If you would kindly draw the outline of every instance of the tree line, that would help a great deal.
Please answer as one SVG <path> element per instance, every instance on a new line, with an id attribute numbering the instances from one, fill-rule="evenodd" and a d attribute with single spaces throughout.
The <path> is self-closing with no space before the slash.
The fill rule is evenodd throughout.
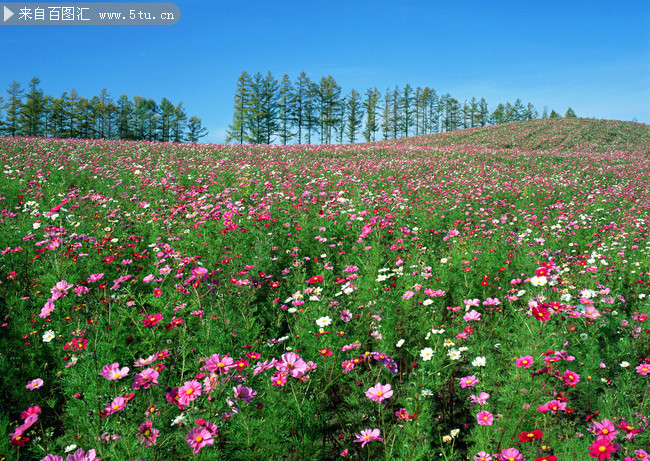
<path id="1" fill-rule="evenodd" d="M 279 82 L 271 73 L 250 75 L 247 71 L 243 71 L 238 79 L 234 100 L 233 120 L 227 131 L 225 142 L 268 144 L 278 141 L 282 144 L 296 143 L 300 144 L 357 142 L 363 139 L 368 142 L 380 139 L 384 140 L 538 118 L 539 114 L 531 102 L 525 105 L 518 99 L 513 103 L 498 104 L 491 112 L 484 98 L 474 98 L 460 102 L 448 93 L 438 94 L 435 89 L 428 87 L 412 87 L 409 83 L 402 87 L 387 88 L 383 93 L 376 88 L 368 88 L 362 96 L 355 88 L 343 96 L 341 87 L 331 75 L 312 81 L 303 71 L 294 82 L 286 73 Z M 560 117 L 554 110 L 550 116 L 545 108 L 542 117 Z M 570 108 L 566 116 L 576 116 Z"/>
<path id="2" fill-rule="evenodd" d="M 79 95 L 74 88 L 69 92 L 65 92 L 58 98 L 44 93 L 40 86 L 40 79 L 33 77 L 26 92 L 17 81 L 13 81 L 7 90 L 6 100 L 0 95 L 0 135 L 69 138 L 115 139 L 160 141 L 167 142 L 196 142 L 207 134 L 207 129 L 203 126 L 200 118 L 194 115 L 188 118 L 182 102 L 175 104 L 163 97 L 159 102 L 136 95 L 131 99 L 123 93 L 116 101 L 104 87 L 100 93 L 89 99 Z"/>

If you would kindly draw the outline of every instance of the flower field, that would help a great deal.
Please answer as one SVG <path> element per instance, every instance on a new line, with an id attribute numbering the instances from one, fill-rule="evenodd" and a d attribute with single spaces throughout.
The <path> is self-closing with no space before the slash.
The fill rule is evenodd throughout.
<path id="1" fill-rule="evenodd" d="M 240 146 L 0 137 L 0 430 L 0 459 L 14 460 L 308 460 L 337 459 L 531 461 L 610 459 L 630 461 L 650 459 L 650 145 L 650 127 L 630 122 L 563 119 L 530 121 L 371 144 L 320 146 Z"/>

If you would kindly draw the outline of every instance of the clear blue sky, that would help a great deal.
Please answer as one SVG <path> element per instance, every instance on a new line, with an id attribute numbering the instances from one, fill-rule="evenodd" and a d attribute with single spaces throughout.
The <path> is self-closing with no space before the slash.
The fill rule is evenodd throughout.
<path id="1" fill-rule="evenodd" d="M 166 97 L 175 103 L 182 100 L 189 114 L 199 115 L 210 133 L 203 141 L 224 142 L 224 133 L 232 118 L 232 103 L 236 80 L 243 69 L 251 73 L 271 71 L 278 80 L 286 73 L 294 80 L 303 69 L 315 81 L 330 73 L 346 92 L 353 88 L 362 93 L 370 86 L 382 90 L 397 85 L 430 86 L 459 100 L 485 97 L 491 111 L 496 104 L 521 98 L 524 103 L 532 102 L 541 114 L 544 105 L 563 114 L 570 105 L 578 116 L 650 122 L 650 1 L 516 1 L 316 0 L 178 0 L 182 19 L 174 26 L 0 26 L 0 88 L 7 88 L 14 78 L 26 87 L 32 76 L 40 77 L 42 90 L 56 96 L 74 87 L 83 96 L 92 97 L 105 86 L 116 100 L 122 93 L 157 99 Z"/>

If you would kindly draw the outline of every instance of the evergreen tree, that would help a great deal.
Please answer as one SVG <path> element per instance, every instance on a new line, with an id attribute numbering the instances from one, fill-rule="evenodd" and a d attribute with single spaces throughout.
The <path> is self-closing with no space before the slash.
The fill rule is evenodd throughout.
<path id="1" fill-rule="evenodd" d="M 401 128 L 402 136 L 407 137 L 410 135 L 410 130 L 414 122 L 413 113 L 414 112 L 413 105 L 413 92 L 412 88 L 410 84 L 406 84 L 403 91 L 400 103 L 401 103 Z"/>
<path id="2" fill-rule="evenodd" d="M 4 100 L 2 96 L 0 96 L 0 135 L 1 137 L 4 133 L 4 107 L 4 103 L 3 105 Z"/>
<path id="3" fill-rule="evenodd" d="M 77 105 L 78 115 L 78 136 L 82 138 L 89 139 L 94 137 L 94 124 L 93 109 L 90 102 L 84 97 L 80 97 Z"/>
<path id="4" fill-rule="evenodd" d="M 307 87 L 306 98 L 304 102 L 304 118 L 303 116 L 307 138 L 307 143 L 311 145 L 311 140 L 312 132 L 314 131 L 318 132 L 318 120 L 319 118 L 317 106 L 319 91 L 318 85 L 314 82 L 307 80 Z"/>
<path id="5" fill-rule="evenodd" d="M 262 115 L 264 139 L 263 143 L 271 144 L 275 135 L 279 130 L 278 109 L 279 89 L 278 82 L 269 71 L 263 81 L 262 86 Z"/>
<path id="6" fill-rule="evenodd" d="M 159 108 L 159 126 L 160 134 L 159 139 L 164 142 L 169 142 L 171 138 L 171 131 L 172 123 L 174 115 L 175 107 L 169 100 L 164 97 L 161 100 Z"/>
<path id="7" fill-rule="evenodd" d="M 547 119 L 549 117 L 547 105 L 543 107 L 542 119 Z"/>
<path id="8" fill-rule="evenodd" d="M 158 120 L 160 116 L 158 112 L 158 106 L 155 100 L 151 99 L 147 99 L 145 103 L 145 111 L 146 135 L 146 139 L 150 141 L 157 141 L 158 124 Z M 105 119 L 108 121 L 108 118 Z"/>
<path id="9" fill-rule="evenodd" d="M 134 139 L 134 134 L 132 128 L 132 122 L 134 109 L 127 95 L 123 94 L 118 98 L 117 104 L 116 127 L 118 139 Z"/>
<path id="10" fill-rule="evenodd" d="M 172 122 L 171 134 L 173 142 L 183 142 L 185 137 L 184 133 L 186 128 L 187 116 L 182 101 L 175 107 Z"/>
<path id="11" fill-rule="evenodd" d="M 479 112 L 478 116 L 479 118 L 478 122 L 480 126 L 485 126 L 489 124 L 489 112 L 487 103 L 484 98 L 481 98 L 481 99 L 479 103 Z"/>
<path id="12" fill-rule="evenodd" d="M 23 90 L 18 82 L 14 80 L 10 85 L 7 91 L 8 96 L 6 105 L 5 106 L 6 112 L 5 133 L 10 136 L 18 136 L 21 132 L 21 110 L 23 105 L 22 96 Z"/>
<path id="13" fill-rule="evenodd" d="M 479 114 L 479 103 L 475 97 L 472 97 L 469 104 L 469 124 L 471 128 L 478 126 Z"/>
<path id="14" fill-rule="evenodd" d="M 525 116 L 526 108 L 523 104 L 521 100 L 517 98 L 513 106 L 513 116 L 514 120 L 518 121 L 525 120 Z"/>
<path id="15" fill-rule="evenodd" d="M 135 95 L 133 99 L 133 105 L 134 109 L 133 118 L 133 127 L 132 131 L 134 135 L 134 140 L 145 140 L 147 131 L 146 129 L 147 125 L 147 99 L 137 95 Z"/>
<path id="16" fill-rule="evenodd" d="M 495 125 L 505 123 L 506 119 L 506 107 L 501 103 L 499 103 L 491 115 L 490 124 Z"/>
<path id="17" fill-rule="evenodd" d="M 40 81 L 37 77 L 33 77 L 30 82 L 29 86 L 29 90 L 26 96 L 26 100 L 21 110 L 20 117 L 22 135 L 30 136 L 43 136 L 43 124 L 42 119 L 43 115 L 44 97 L 43 91 L 38 86 Z"/>
<path id="18" fill-rule="evenodd" d="M 425 133 L 437 133 L 439 130 L 439 116 L 438 111 L 439 99 L 437 93 L 434 88 L 430 90 L 427 96 L 427 120 L 425 128 Z"/>
<path id="19" fill-rule="evenodd" d="M 346 97 L 341 98 L 336 108 L 336 120 L 334 128 L 337 134 L 337 142 L 341 145 L 344 141 L 344 136 L 346 131 L 347 121 L 346 112 L 347 114 L 347 95 Z"/>
<path id="20" fill-rule="evenodd" d="M 247 126 L 247 117 L 250 116 L 249 110 L 250 100 L 250 75 L 244 70 L 238 79 L 236 92 L 234 98 L 234 107 L 233 120 L 226 133 L 226 142 L 234 141 L 242 145 L 248 137 Z"/>
<path id="21" fill-rule="evenodd" d="M 187 128 L 188 130 L 187 138 L 190 143 L 196 143 L 202 137 L 207 136 L 208 132 L 206 128 L 202 126 L 202 122 L 200 118 L 196 116 L 191 116 L 188 122 Z"/>
<path id="22" fill-rule="evenodd" d="M 388 87 L 384 96 L 384 101 L 382 113 L 382 119 L 381 128 L 384 141 L 390 139 L 391 129 L 391 119 L 393 100 L 393 94 Z"/>
<path id="23" fill-rule="evenodd" d="M 556 118 L 560 118 L 559 114 L 557 113 L 553 110 L 552 110 L 550 114 L 549 118 L 553 119 Z"/>
<path id="24" fill-rule="evenodd" d="M 369 88 L 366 92 L 366 98 L 363 105 L 366 115 L 366 124 L 363 132 L 366 142 L 375 141 L 376 139 L 376 133 L 379 129 L 379 126 L 377 118 L 378 105 L 381 97 L 380 91 L 376 88 L 372 89 Z"/>
<path id="25" fill-rule="evenodd" d="M 311 82 L 303 70 L 292 87 L 293 92 L 291 96 L 290 111 L 290 116 L 292 124 L 297 130 L 296 134 L 298 138 L 298 144 L 302 144 L 307 123 L 306 118 L 306 108 L 307 102 L 310 97 L 310 86 Z"/>
<path id="26" fill-rule="evenodd" d="M 73 87 L 66 102 L 67 108 L 66 107 L 67 123 L 67 136 L 71 138 L 79 137 L 79 120 L 81 115 L 80 113 L 81 111 L 79 105 L 80 97 L 76 89 Z"/>
<path id="27" fill-rule="evenodd" d="M 278 107 L 279 129 L 279 135 L 281 144 L 287 145 L 296 133 L 292 133 L 293 119 L 292 114 L 296 112 L 293 106 L 293 91 L 292 84 L 288 75 L 284 74 L 279 88 Z"/>
<path id="28" fill-rule="evenodd" d="M 392 139 L 396 139 L 400 137 L 401 119 L 401 115 L 402 103 L 400 95 L 399 87 L 396 85 L 393 91 L 392 102 L 392 111 L 390 123 L 391 123 L 391 127 Z"/>
<path id="29" fill-rule="evenodd" d="M 523 113 L 523 119 L 525 120 L 529 120 L 534 119 L 538 117 L 538 114 L 533 104 L 529 102 L 526 107 Z"/>
<path id="30" fill-rule="evenodd" d="M 361 97 L 357 91 L 352 89 L 347 100 L 347 112 L 348 116 L 347 121 L 347 133 L 350 143 L 355 143 L 358 131 L 359 131 L 363 122 L 363 111 Z"/>
<path id="31" fill-rule="evenodd" d="M 565 114 L 565 117 L 570 118 L 575 118 L 576 116 L 576 115 L 572 108 L 569 107 Z"/>
<path id="32" fill-rule="evenodd" d="M 340 114 L 339 111 L 341 87 L 335 81 L 330 74 L 328 77 L 321 78 L 318 95 L 317 105 L 320 117 L 321 143 L 332 144 L 332 133 L 336 125 L 340 122 L 339 118 Z"/>

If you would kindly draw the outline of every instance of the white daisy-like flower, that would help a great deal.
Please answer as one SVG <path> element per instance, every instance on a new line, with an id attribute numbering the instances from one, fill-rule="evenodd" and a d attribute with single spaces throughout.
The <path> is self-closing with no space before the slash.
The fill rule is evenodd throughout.
<path id="1" fill-rule="evenodd" d="M 288 312 L 290 313 L 294 313 L 298 310 L 294 307 L 292 307 L 288 309 Z"/>
<path id="2" fill-rule="evenodd" d="M 405 340 L 404 339 L 400 339 L 396 344 L 396 347 L 400 348 L 405 342 Z"/>
<path id="3" fill-rule="evenodd" d="M 472 362 L 472 366 L 477 367 L 484 367 L 486 364 L 486 358 L 482 356 L 477 356 Z"/>
<path id="4" fill-rule="evenodd" d="M 42 337 L 43 342 L 49 343 L 51 341 L 55 338 L 55 332 L 52 330 L 48 330 L 46 331 L 45 331 Z"/>
<path id="5" fill-rule="evenodd" d="M 455 345 L 455 343 L 449 339 L 445 339 L 444 342 L 444 347 L 451 347 Z"/>
<path id="6" fill-rule="evenodd" d="M 451 360 L 459 360 L 461 357 L 461 352 L 457 349 L 453 348 L 449 350 L 447 354 Z"/>
<path id="7" fill-rule="evenodd" d="M 73 444 L 65 447 L 65 453 L 68 453 L 74 451 L 77 447 L 77 445 Z"/>
<path id="8" fill-rule="evenodd" d="M 629 362 L 625 361 L 624 361 L 620 363 L 620 366 L 624 368 L 628 368 L 630 366 Z"/>
<path id="9" fill-rule="evenodd" d="M 443 264 L 445 264 L 449 261 L 448 260 L 447 258 L 443 258 L 439 261 Z"/>
<path id="10" fill-rule="evenodd" d="M 326 317 L 322 317 L 316 320 L 316 322 L 319 327 L 325 327 L 331 324 L 332 319 L 328 316 L 324 316 Z"/>
<path id="11" fill-rule="evenodd" d="M 460 430 L 458 429 L 454 429 L 450 431 L 450 434 L 452 438 L 454 438 L 459 434 Z"/>
<path id="12" fill-rule="evenodd" d="M 430 361 L 433 355 L 433 350 L 430 348 L 424 348 L 424 349 L 420 351 L 420 357 L 421 355 L 423 361 Z"/>
<path id="13" fill-rule="evenodd" d="M 530 279 L 530 281 L 533 286 L 540 287 L 546 285 L 547 281 L 546 277 L 544 276 L 535 276 Z"/>

